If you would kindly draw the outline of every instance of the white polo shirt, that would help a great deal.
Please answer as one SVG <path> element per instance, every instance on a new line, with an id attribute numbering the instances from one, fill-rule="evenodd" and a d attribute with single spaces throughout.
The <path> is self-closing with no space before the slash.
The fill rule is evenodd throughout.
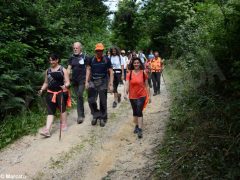
<path id="1" fill-rule="evenodd" d="M 121 70 L 121 68 L 122 70 L 121 65 L 124 65 L 124 61 L 122 57 L 117 55 L 115 56 L 111 56 L 111 61 L 113 69 L 113 70 L 117 70 L 117 69 Z M 121 71 L 114 71 L 117 73 L 121 73 Z"/>

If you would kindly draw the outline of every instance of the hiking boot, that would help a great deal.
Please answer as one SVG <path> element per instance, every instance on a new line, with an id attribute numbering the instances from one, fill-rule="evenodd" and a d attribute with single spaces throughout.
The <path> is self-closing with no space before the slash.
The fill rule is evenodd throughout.
<path id="1" fill-rule="evenodd" d="M 93 118 L 91 122 L 91 123 L 93 126 L 97 124 L 97 118 Z"/>
<path id="2" fill-rule="evenodd" d="M 121 101 L 121 94 L 118 94 L 118 103 L 122 102 Z"/>
<path id="3" fill-rule="evenodd" d="M 40 132 L 40 136 L 41 135 L 45 137 L 50 137 L 51 135 L 49 130 L 45 128 L 41 130 L 43 131 Z"/>
<path id="4" fill-rule="evenodd" d="M 114 101 L 112 107 L 115 108 L 117 107 L 117 102 Z"/>
<path id="5" fill-rule="evenodd" d="M 135 134 L 137 134 L 139 129 L 138 126 L 139 125 L 136 125 L 133 132 Z"/>
<path id="6" fill-rule="evenodd" d="M 104 119 L 100 119 L 100 126 L 102 127 L 106 126 L 105 125 Z"/>
<path id="7" fill-rule="evenodd" d="M 78 117 L 77 122 L 77 124 L 79 124 L 83 123 L 84 119 L 83 117 Z"/>
<path id="8" fill-rule="evenodd" d="M 138 128 L 138 137 L 140 140 L 143 136 L 142 133 L 142 129 Z"/>
<path id="9" fill-rule="evenodd" d="M 155 92 L 154 91 L 153 96 L 156 96 L 158 94 Z"/>
<path id="10" fill-rule="evenodd" d="M 156 92 L 158 93 L 156 94 L 160 94 L 160 90 Z"/>

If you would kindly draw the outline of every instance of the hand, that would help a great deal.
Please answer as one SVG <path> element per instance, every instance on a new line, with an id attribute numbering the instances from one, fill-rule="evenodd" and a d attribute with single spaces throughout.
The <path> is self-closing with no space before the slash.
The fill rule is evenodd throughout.
<path id="1" fill-rule="evenodd" d="M 121 76 L 121 80 L 123 81 L 124 80 L 124 76 Z"/>
<path id="2" fill-rule="evenodd" d="M 41 88 L 38 92 L 38 96 L 41 96 L 43 91 Z"/>
<path id="3" fill-rule="evenodd" d="M 85 89 L 88 89 L 89 87 L 89 82 L 85 82 Z"/>
<path id="4" fill-rule="evenodd" d="M 67 89 L 66 85 L 61 85 L 63 86 L 59 86 L 63 89 L 61 90 L 66 90 Z"/>

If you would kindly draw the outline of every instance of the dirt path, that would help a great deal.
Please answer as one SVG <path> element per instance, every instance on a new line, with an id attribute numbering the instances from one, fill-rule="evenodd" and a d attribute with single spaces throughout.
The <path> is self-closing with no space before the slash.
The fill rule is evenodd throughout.
<path id="1" fill-rule="evenodd" d="M 13 175 L 22 176 L 26 179 L 84 179 L 88 180 L 107 179 L 146 179 L 151 174 L 155 160 L 154 153 L 154 148 L 161 143 L 164 131 L 165 120 L 168 120 L 169 101 L 165 86 L 162 83 L 161 90 L 161 94 L 152 98 L 152 102 L 148 107 L 144 113 L 144 126 L 143 139 L 139 140 L 133 133 L 134 125 L 132 121 L 132 113 L 130 105 L 127 101 L 123 101 L 116 109 L 112 109 L 111 105 L 113 100 L 113 95 L 109 95 L 108 101 L 109 113 L 109 121 L 103 129 L 98 125 L 94 127 L 90 125 L 91 117 L 86 103 L 86 118 L 83 124 L 77 126 L 76 121 L 77 114 L 75 109 L 68 116 L 69 127 L 67 132 L 63 132 L 61 141 L 58 140 L 58 127 L 56 122 L 53 128 L 54 132 L 51 138 L 45 139 L 39 135 L 33 136 L 26 136 L 4 149 L 0 153 L 0 178 L 4 179 L 8 175 Z M 124 87 L 120 87 L 121 92 Z"/>

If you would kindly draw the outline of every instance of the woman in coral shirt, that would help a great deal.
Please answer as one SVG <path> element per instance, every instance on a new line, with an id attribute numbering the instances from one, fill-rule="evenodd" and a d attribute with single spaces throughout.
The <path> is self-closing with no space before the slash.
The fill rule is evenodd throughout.
<path id="1" fill-rule="evenodd" d="M 129 67 L 129 71 L 127 75 L 126 79 L 125 98 L 129 93 L 129 97 L 133 111 L 133 115 L 134 121 L 136 125 L 134 131 L 135 134 L 138 134 L 138 138 L 142 138 L 143 115 L 143 113 L 142 112 L 149 99 L 148 77 L 148 75 L 144 71 L 144 66 L 139 58 L 135 57 L 137 58 L 133 58 L 131 63 Z"/>

